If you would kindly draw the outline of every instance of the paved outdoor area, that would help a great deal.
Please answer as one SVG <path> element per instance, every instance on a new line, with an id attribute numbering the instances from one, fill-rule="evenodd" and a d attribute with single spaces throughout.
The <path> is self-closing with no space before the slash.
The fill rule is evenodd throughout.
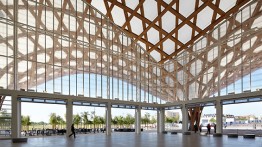
<path id="1" fill-rule="evenodd" d="M 241 136 L 237 138 L 229 138 L 225 135 L 222 137 L 213 137 L 212 135 L 208 136 L 201 136 L 198 134 L 187 135 L 183 135 L 179 133 L 175 135 L 170 134 L 144 133 L 137 135 L 134 133 L 114 133 L 110 136 L 106 136 L 105 134 L 95 134 L 77 135 L 76 139 L 63 136 L 54 136 L 33 138 L 29 138 L 27 143 L 12 143 L 11 140 L 0 140 L 0 147 L 84 147 L 88 146 L 93 147 L 235 147 L 262 147 L 262 137 L 257 137 L 254 139 L 246 139 Z"/>

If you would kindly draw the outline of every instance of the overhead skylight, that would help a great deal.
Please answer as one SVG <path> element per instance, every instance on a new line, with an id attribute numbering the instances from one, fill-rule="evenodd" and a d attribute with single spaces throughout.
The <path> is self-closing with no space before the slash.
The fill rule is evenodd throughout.
<path id="1" fill-rule="evenodd" d="M 152 21 L 156 18 L 158 14 L 157 11 L 158 13 L 157 8 L 157 2 L 152 0 L 146 0 L 143 5 L 144 7 L 144 13 L 145 17 L 151 21 Z"/>
<path id="2" fill-rule="evenodd" d="M 158 41 L 159 43 L 159 33 L 156 29 L 152 28 L 149 30 L 148 29 L 147 35 L 148 39 L 151 43 L 156 44 Z"/>
<path id="3" fill-rule="evenodd" d="M 179 29 L 178 33 L 178 37 L 179 41 L 180 41 L 185 44 L 185 43 L 191 39 L 192 32 L 191 34 L 192 30 L 192 28 L 190 27 L 186 24 L 187 25 L 185 25 L 180 29 Z"/>
<path id="4" fill-rule="evenodd" d="M 149 54 L 157 61 L 160 61 L 161 57 L 160 59 L 160 53 L 154 50 Z"/>
<path id="5" fill-rule="evenodd" d="M 169 33 L 170 32 L 175 28 L 176 20 L 175 14 L 174 16 L 170 11 L 167 11 L 162 17 L 162 27 L 165 31 Z"/>
<path id="6" fill-rule="evenodd" d="M 138 35 L 141 33 L 142 33 L 143 30 L 142 21 L 136 17 L 133 17 L 130 22 L 132 31 L 133 32 Z"/>
<path id="7" fill-rule="evenodd" d="M 137 6 L 139 3 L 139 1 L 137 0 L 126 0 L 125 2 L 128 7 L 134 10 Z"/>
<path id="8" fill-rule="evenodd" d="M 169 4 L 172 0 L 164 0 L 165 3 Z"/>
<path id="9" fill-rule="evenodd" d="M 226 12 L 230 9 L 236 4 L 236 0 L 220 0 L 219 8 L 221 9 L 225 12 Z"/>
<path id="10" fill-rule="evenodd" d="M 208 25 L 210 25 L 212 18 L 213 13 L 213 9 L 211 9 L 211 8 L 207 6 L 208 7 L 205 7 L 199 14 L 198 12 L 197 19 L 197 27 L 198 25 L 201 29 L 205 29 Z"/>
<path id="11" fill-rule="evenodd" d="M 114 6 L 114 8 L 112 10 L 112 16 L 114 21 L 117 25 L 122 26 L 126 21 L 123 9 L 119 8 L 118 6 Z"/>
<path id="12" fill-rule="evenodd" d="M 163 49 L 166 53 L 170 55 L 172 53 L 175 51 L 175 44 L 172 40 L 168 39 L 163 43 Z"/>
<path id="13" fill-rule="evenodd" d="M 192 13 L 194 12 L 195 4 L 195 0 L 180 0 L 179 3 L 179 11 L 183 16 L 187 17 Z"/>
<path id="14" fill-rule="evenodd" d="M 104 2 L 101 0 L 92 0 L 92 1 L 91 5 L 95 7 L 97 9 L 104 14 L 108 13 L 107 12 Z"/>

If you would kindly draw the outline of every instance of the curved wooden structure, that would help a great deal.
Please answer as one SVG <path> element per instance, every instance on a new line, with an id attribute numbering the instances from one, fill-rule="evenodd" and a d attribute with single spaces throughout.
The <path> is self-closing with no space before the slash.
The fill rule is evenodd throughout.
<path id="1" fill-rule="evenodd" d="M 222 1 L 200 0 L 195 1 L 193 12 L 187 15 L 180 12 L 183 1 L 171 1 L 167 3 L 161 0 L 152 2 L 156 8 L 156 16 L 151 18 L 147 13 L 149 3 L 144 0 L 139 1 L 132 9 L 126 0 L 118 1 L 104 0 L 105 16 L 94 8 L 96 1 L 87 1 L 91 6 L 80 0 L 67 0 L 61 1 L 41 0 L 37 2 L 24 0 L 19 0 L 17 5 L 9 1 L 0 3 L 1 11 L 1 36 L 0 41 L 3 51 L 0 56 L 1 65 L 0 78 L 0 85 L 7 89 L 34 89 L 38 92 L 46 91 L 51 93 L 58 92 L 67 95 L 83 95 L 93 97 L 100 97 L 112 99 L 129 100 L 163 103 L 167 102 L 188 101 L 194 98 L 203 98 L 216 96 L 223 92 L 223 89 L 232 84 L 237 85 L 236 81 L 242 80 L 242 93 L 246 84 L 252 84 L 243 81 L 243 77 L 249 75 L 261 67 L 262 55 L 261 48 L 261 0 L 250 1 L 244 0 L 238 0 L 230 6 L 228 10 L 223 10 L 220 5 Z M 211 18 L 203 27 L 199 23 L 202 13 L 212 11 Z M 167 15 L 175 17 L 176 22 L 168 32 L 165 27 Z M 141 22 L 142 32 L 136 33 L 133 24 L 134 18 Z M 118 9 L 124 13 L 124 23 L 120 25 L 115 13 Z M 186 35 L 190 34 L 190 37 L 183 41 L 183 33 L 186 28 L 190 28 Z M 158 41 L 152 42 L 153 37 L 158 37 Z M 225 93 L 233 92 L 235 90 L 227 89 Z M 166 46 L 167 41 L 175 46 Z M 156 52 L 160 56 L 155 56 L 152 52 Z M 157 35 L 151 34 L 153 29 Z M 89 96 L 93 91 L 95 96 Z M 94 74 L 93 78 L 90 74 Z"/>

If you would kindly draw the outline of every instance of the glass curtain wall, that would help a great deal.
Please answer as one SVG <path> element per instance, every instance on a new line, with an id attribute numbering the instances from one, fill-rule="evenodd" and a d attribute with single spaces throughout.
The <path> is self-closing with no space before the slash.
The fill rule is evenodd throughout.
<path id="1" fill-rule="evenodd" d="M 161 66 L 142 48 L 106 17 L 84 1 L 80 0 L 52 0 L 48 1 L 40 0 L 19 0 L 15 1 L 1 0 L 0 21 L 0 44 L 1 48 L 0 57 L 0 86 L 5 89 L 16 90 L 23 89 L 38 92 L 43 92 L 67 95 L 83 96 L 87 97 L 96 98 L 115 99 L 140 102 L 156 102 L 161 103 L 160 97 L 166 98 L 162 95 L 160 83 L 165 79 L 160 79 L 160 73 Z"/>
<path id="2" fill-rule="evenodd" d="M 262 30 L 261 1 L 252 1 L 245 6 L 238 12 L 218 25 L 211 31 L 204 36 L 187 49 L 181 53 L 171 61 L 164 64 L 165 68 L 169 73 L 165 78 L 168 79 L 170 87 L 174 86 L 173 99 L 170 101 L 183 100 L 181 101 L 191 100 L 195 98 L 202 98 L 220 96 L 253 91 L 260 90 L 262 87 L 262 72 L 261 65 L 262 51 L 261 40 Z M 169 78 L 174 77 L 174 84 Z M 171 94 L 172 92 L 168 89 Z"/>
<path id="3" fill-rule="evenodd" d="M 261 32 L 262 22 L 260 10 L 261 6 L 261 1 L 252 1 L 241 9 L 240 11 L 218 25 L 210 32 L 172 60 L 163 64 L 158 63 L 140 46 L 102 14 L 82 0 L 72 0 L 68 1 L 60 0 L 43 1 L 39 0 L 21 0 L 15 1 L 1 0 L 0 21 L 0 44 L 1 48 L 0 57 L 0 86 L 5 89 L 16 90 L 22 89 L 67 95 L 83 96 L 94 98 L 116 99 L 123 100 L 141 102 L 160 103 L 191 100 L 192 99 L 219 96 L 237 93 L 253 91 L 262 88 L 261 69 Z"/>

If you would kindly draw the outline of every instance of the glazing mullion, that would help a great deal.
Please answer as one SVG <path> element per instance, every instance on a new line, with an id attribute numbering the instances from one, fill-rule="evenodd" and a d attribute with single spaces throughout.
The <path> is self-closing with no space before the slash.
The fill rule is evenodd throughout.
<path id="1" fill-rule="evenodd" d="M 158 73 L 157 66 L 158 66 L 156 62 L 155 67 L 155 93 L 153 102 L 157 102 L 157 87 L 158 89 L 157 82 L 158 84 L 157 77 L 157 71 Z"/>
<path id="2" fill-rule="evenodd" d="M 139 66 L 138 65 L 138 60 L 137 62 L 138 58 L 138 51 L 137 50 L 141 47 L 137 46 L 135 47 L 137 47 L 136 50 L 137 51 L 135 55 L 135 59 L 136 71 L 136 75 L 135 73 L 136 77 L 135 79 L 136 79 L 135 83 L 136 81 L 136 89 L 135 87 L 136 91 L 136 102 L 138 102 L 138 94 L 139 96 L 138 91 L 139 91 L 138 86 L 138 70 Z"/>
<path id="3" fill-rule="evenodd" d="M 37 61 L 38 63 L 37 56 L 37 51 L 38 53 L 36 45 L 34 45 L 35 47 L 34 46 L 35 52 L 35 61 L 32 62 L 35 62 L 36 66 L 35 70 L 36 74 L 35 73 L 36 86 L 35 84 L 36 91 L 38 91 L 37 88 L 37 84 L 38 86 L 37 81 L 38 81 L 37 78 L 38 80 L 37 75 L 38 75 L 37 72 Z M 35 37 L 38 41 L 39 40 L 38 27 L 39 27 L 38 23 L 39 23 L 37 20 L 38 17 L 41 17 L 37 15 L 39 15 L 38 9 L 38 5 L 36 2 L 36 16 L 38 16 L 36 19 L 36 28 Z M 34 43 L 37 44 L 37 42 Z"/>
<path id="4" fill-rule="evenodd" d="M 126 57 L 127 55 L 126 60 L 127 58 L 126 62 L 127 62 L 126 65 L 126 69 L 127 73 L 126 78 L 127 88 L 126 92 L 127 90 L 127 101 L 129 101 L 129 85 L 130 83 L 129 78 L 130 80 L 129 71 L 130 73 L 129 69 L 130 65 L 129 67 L 129 59 L 130 61 L 129 57 L 130 59 L 129 55 L 129 51 L 126 52 L 126 53 Z M 130 47 L 131 50 L 131 47 L 129 45 L 129 39 L 127 39 L 127 45 L 128 49 L 126 49 L 129 50 Z"/>
<path id="5" fill-rule="evenodd" d="M 251 88 L 252 84 L 252 76 L 251 71 L 252 73 L 251 68 L 251 60 L 253 60 L 253 53 L 250 57 L 249 62 L 249 85 L 251 92 L 252 90 L 252 86 Z M 251 6 L 249 6 L 249 18 L 250 18 L 252 17 Z M 251 43 L 252 38 L 250 38 L 249 47 L 250 50 L 252 47 L 252 41 Z M 243 75 L 243 66 L 241 66 L 241 75 Z M 242 33 L 242 22 L 243 24 L 242 20 L 243 21 L 241 18 L 241 35 Z M 242 52 L 242 48 L 241 50 L 241 60 L 243 55 Z M 241 85 L 242 91 L 243 93 L 243 84 L 241 84 L 242 86 Z M 241 47 L 242 45 L 242 37 L 240 38 L 241 40 Z M 243 79 L 242 77 L 241 80 Z M 242 16 L 241 17 L 242 19 Z"/>
<path id="6" fill-rule="evenodd" d="M 108 25 L 109 26 L 109 21 L 106 21 L 106 23 L 107 25 L 106 25 L 107 41 L 106 40 L 107 44 L 107 69 L 106 67 L 107 71 L 106 74 L 107 72 L 107 96 L 106 94 L 107 100 L 109 98 L 110 100 L 110 75 L 109 77 L 110 73 L 109 68 L 110 63 L 108 62 L 110 62 L 109 59 L 110 43 L 109 42 L 110 37 L 109 34 L 110 36 L 109 31 Z"/>
<path id="7" fill-rule="evenodd" d="M 141 64 L 142 58 L 141 53 L 142 47 L 140 47 L 139 50 L 138 54 L 139 56 L 138 64 L 137 65 L 139 68 L 139 81 L 138 79 L 139 85 L 139 102 L 141 102 L 141 98 L 142 94 L 141 95 L 142 92 L 142 88 L 141 81 L 142 79 L 141 78 L 142 70 L 141 72 L 142 69 Z"/>
<path id="8" fill-rule="evenodd" d="M 114 57 L 113 59 L 114 53 L 114 46 L 113 48 L 114 42 L 114 37 L 115 31 L 114 33 L 114 28 L 113 24 L 111 24 L 112 26 L 112 34 L 111 38 L 112 38 L 111 42 L 112 46 L 111 44 L 112 48 L 111 54 L 112 56 L 111 68 L 112 66 L 111 71 L 112 86 L 112 97 L 110 98 L 114 99 L 114 76 L 113 65 Z"/>
<path id="9" fill-rule="evenodd" d="M 101 36 L 100 34 L 101 39 L 100 42 L 101 40 L 100 44 L 101 54 L 100 58 L 101 62 L 100 60 L 101 64 L 99 65 L 101 65 L 101 69 L 100 78 L 101 81 L 100 84 L 101 82 L 100 89 L 101 87 L 100 91 L 102 99 L 103 97 L 103 89 L 102 91 L 103 87 L 102 89 L 103 82 L 102 84 L 103 80 L 102 72 L 103 70 L 102 71 L 103 67 L 102 64 L 103 60 L 102 55 L 103 57 L 103 51 L 102 40 L 103 42 L 102 38 L 103 34 L 102 29 L 102 15 L 99 16 L 101 16 L 100 21 L 101 21 L 101 25 L 100 28 L 101 26 L 100 30 Z"/>
<path id="10" fill-rule="evenodd" d="M 144 99 L 143 101 L 146 101 L 146 94 L 147 96 L 146 89 L 146 70 L 145 72 L 146 66 L 146 59 L 145 61 L 146 56 L 144 52 L 144 60 L 143 58 L 144 66 L 143 70 L 144 69 L 143 71 L 144 73 L 143 79 L 144 77 L 143 81 L 144 85 L 143 87 Z"/>
<path id="11" fill-rule="evenodd" d="M 76 90 L 75 88 L 76 92 L 75 95 L 77 96 L 79 94 L 78 91 L 78 78 L 80 73 L 80 71 L 78 75 L 78 65 L 77 67 L 78 63 L 78 37 L 77 30 L 78 32 L 77 28 L 78 30 L 77 25 L 78 20 L 77 17 L 77 1 L 75 1 L 76 8 L 75 9 L 75 15 L 72 15 L 73 18 L 74 16 L 75 24 L 75 29 L 74 27 L 75 31 L 75 39 L 72 44 L 75 43 L 75 49 L 76 51 L 75 58 L 76 56 L 75 61 L 76 65 L 75 70 L 76 81 L 75 86 L 76 84 Z"/>
<path id="12" fill-rule="evenodd" d="M 226 73 L 225 72 L 226 78 L 226 93 L 228 96 L 228 68 L 227 64 L 228 66 L 227 62 L 228 60 L 226 55 L 226 63 L 225 67 Z M 226 27 L 225 32 L 228 28 L 228 26 L 227 22 L 229 21 L 226 21 Z M 226 32 L 226 35 L 225 35 L 228 40 L 227 36 L 228 37 Z M 227 41 L 224 42 L 227 44 Z"/>
<path id="13" fill-rule="evenodd" d="M 252 75 L 251 77 L 252 73 L 251 75 L 252 70 L 251 72 L 251 68 L 252 64 L 251 66 L 251 60 L 253 60 L 253 55 L 255 54 L 252 54 L 250 59 L 249 62 L 249 79 L 250 83 L 249 81 L 250 90 L 252 91 L 252 86 L 251 88 L 252 84 Z M 249 18 L 251 18 L 252 17 L 251 6 L 249 6 Z M 250 39 L 250 45 L 249 43 L 250 48 L 249 49 L 253 48 L 252 47 L 252 43 L 251 40 L 253 39 Z M 241 66 L 241 75 L 243 75 L 243 66 Z M 243 23 L 241 18 L 241 20 L 241 35 L 242 33 L 242 25 Z M 243 93 L 243 84 L 241 84 L 242 86 L 241 85 L 242 91 Z M 242 49 L 241 51 L 241 60 L 243 55 L 242 53 Z M 241 47 L 242 45 L 242 36 L 241 38 Z M 243 80 L 243 78 L 240 79 Z"/>
<path id="14" fill-rule="evenodd" d="M 132 60 L 131 61 L 131 68 L 130 66 L 131 72 L 131 94 L 132 102 L 134 100 L 133 95 L 133 86 L 134 88 L 133 79 L 134 79 L 133 75 L 134 77 L 133 72 L 133 51 L 135 46 L 133 41 L 132 43 L 131 56 Z"/>
<path id="15" fill-rule="evenodd" d="M 27 6 L 26 17 L 26 21 L 27 27 L 26 25 L 27 28 L 26 33 L 27 31 L 27 35 L 26 39 L 27 37 L 26 42 L 26 51 L 27 49 L 26 54 L 27 52 L 26 58 L 27 62 L 26 60 L 27 66 L 27 77 L 26 75 L 27 81 L 27 85 L 26 83 L 27 86 L 26 87 L 27 91 L 29 88 L 28 84 L 29 84 L 28 80 L 30 79 L 28 79 L 29 75 L 28 70 L 29 72 L 28 66 L 29 68 L 28 62 L 28 58 L 29 60 L 28 55 L 28 36 L 29 38 L 28 33 L 28 9 L 29 11 L 28 7 L 28 3 L 27 1 Z"/>
<path id="16" fill-rule="evenodd" d="M 62 77 L 63 77 L 63 65 L 62 58 L 63 44 L 62 46 L 63 42 L 62 35 L 63 35 L 62 30 L 62 22 L 63 24 L 62 16 L 65 15 L 61 12 L 63 11 L 60 11 L 61 15 L 60 22 L 61 27 L 60 25 L 60 31 L 61 29 L 60 34 L 61 34 L 60 39 L 61 40 L 60 43 L 61 54 L 59 55 L 61 55 L 60 60 L 61 58 L 61 63 L 60 67 L 61 71 L 60 70 L 61 76 Z M 60 90 L 62 94 L 63 92 L 63 78 L 61 78 L 60 77 L 61 81 L 60 84 L 61 82 L 60 88 L 61 86 L 61 90 Z M 61 9 L 63 5 L 62 2 L 61 0 L 61 2 Z"/>
<path id="17" fill-rule="evenodd" d="M 147 88 L 148 96 L 148 103 L 149 101 L 149 96 L 150 98 L 149 92 L 150 94 L 149 87 L 149 81 L 150 83 L 149 76 L 149 66 L 150 68 L 149 60 L 149 56 L 147 55 L 148 62 L 147 75 L 148 73 L 147 79 L 148 77 L 148 84 Z"/>
<path id="18" fill-rule="evenodd" d="M 91 86 L 90 82 L 91 84 L 90 77 L 91 69 L 90 65 L 91 67 L 90 62 L 91 62 L 90 59 L 90 50 L 91 46 L 90 41 L 91 41 L 90 34 L 90 14 L 91 16 L 90 11 L 90 6 L 87 7 L 89 7 L 88 10 L 88 22 L 89 28 L 88 33 L 89 31 L 88 36 L 88 40 L 89 44 L 88 42 L 89 49 L 88 47 L 88 54 L 89 52 L 88 56 L 89 64 L 88 62 L 89 66 L 89 75 L 88 76 L 89 80 L 89 84 L 88 82 L 89 86 L 89 97 L 91 97 L 90 91 L 91 93 L 91 89 L 90 84 Z"/>
<path id="19" fill-rule="evenodd" d="M 218 91 L 217 89 L 218 93 L 218 96 L 221 96 L 221 89 L 220 82 L 221 76 L 220 78 L 221 74 L 221 64 L 220 66 L 221 58 L 221 45 L 218 45 L 218 58 L 217 56 L 218 60 L 217 62 L 218 68 L 218 89 L 217 87 Z M 217 37 L 219 40 L 219 44 L 221 44 L 220 35 L 220 26 L 217 27 L 218 32 Z M 198 91 L 201 91 L 199 89 L 201 88 L 199 83 Z M 198 95 L 200 96 L 199 93 Z"/>
<path id="20" fill-rule="evenodd" d="M 233 92 L 236 92 L 235 86 L 236 84 L 235 78 L 236 70 L 235 64 L 234 60 L 235 62 L 234 58 L 234 54 L 232 57 L 233 64 L 232 69 L 233 67 L 232 71 L 233 69 L 233 81 L 235 82 L 232 82 L 233 86 Z M 235 38 L 234 35 L 235 37 L 235 32 L 233 32 L 233 53 L 235 53 Z M 235 21 L 234 21 L 232 22 L 233 24 L 232 29 L 233 31 L 233 26 L 235 25 Z M 236 15 L 231 16 L 235 19 L 233 20 L 235 20 L 236 16 Z M 242 12 L 241 10 L 241 14 L 242 16 Z"/>
<path id="21" fill-rule="evenodd" d="M 160 104 L 162 104 L 162 99 L 160 98 L 164 96 L 163 95 L 162 88 L 163 90 L 162 85 L 162 70 L 161 69 L 163 69 L 162 65 L 160 65 L 160 72 L 159 79 L 160 77 L 160 83 L 159 88 L 160 86 L 160 92 L 159 96 Z"/>
<path id="22" fill-rule="evenodd" d="M 118 43 L 117 48 L 117 62 L 116 60 L 117 68 L 117 98 L 121 98 L 119 96 L 119 77 L 120 79 L 119 72 L 119 55 L 120 53 L 119 48 L 120 48 Z M 122 35 L 122 31 L 120 34 Z M 119 31 L 119 30 L 118 29 L 118 31 Z"/>
<path id="23" fill-rule="evenodd" d="M 68 32 L 69 30 L 68 34 L 68 38 L 69 36 L 68 41 L 68 67 L 69 73 L 68 71 L 69 78 L 69 82 L 68 80 L 69 84 L 68 88 L 69 92 L 69 95 L 71 95 L 71 87 L 72 89 L 71 84 L 71 55 L 72 57 L 71 52 L 71 47 L 70 43 L 71 43 L 70 35 L 71 35 L 70 31 L 71 27 L 70 22 L 70 17 L 72 16 L 69 15 L 71 12 L 70 6 L 68 10 L 69 11 L 68 18 Z"/>
<path id="24" fill-rule="evenodd" d="M 242 93 L 244 88 L 243 85 L 243 76 L 244 78 L 243 73 L 243 51 L 242 53 L 243 48 L 243 44 L 242 40 L 243 42 L 242 38 L 243 40 L 242 36 L 240 39 L 241 45 L 240 49 L 241 57 L 241 65 L 242 63 L 241 68 L 241 77 L 242 75 L 241 82 L 242 80 L 241 84 L 242 82 L 241 87 L 241 88 Z M 240 11 L 240 23 L 242 23 L 242 11 Z M 242 35 L 243 31 L 242 25 L 240 27 L 241 33 Z M 251 81 L 251 78 L 248 80 Z M 251 73 L 250 74 L 251 76 Z"/>
<path id="25" fill-rule="evenodd" d="M 18 52 L 18 43 L 17 32 L 18 12 L 18 1 L 14 1 L 14 7 L 13 11 L 14 17 L 14 26 L 13 31 L 14 39 L 13 43 L 14 49 L 14 80 L 13 82 L 14 86 L 14 90 L 17 90 L 17 86 L 18 84 L 17 85 L 18 80 L 17 82 L 18 78 L 17 76 L 18 74 L 18 63 L 17 59 L 18 55 L 17 56 Z"/>
<path id="26" fill-rule="evenodd" d="M 85 68 L 84 70 L 85 64 L 84 65 L 85 61 L 84 63 L 85 59 L 85 54 L 84 49 L 85 45 L 84 38 L 84 28 L 85 24 L 84 26 L 85 18 L 82 18 L 82 24 L 83 22 L 82 27 L 82 44 L 83 42 L 82 47 L 82 52 L 83 56 L 82 57 L 82 65 L 83 75 L 82 79 L 83 81 L 82 86 L 83 86 L 82 90 L 82 94 L 85 95 L 85 84 L 84 86 L 85 82 Z M 82 6 L 82 12 L 86 12 L 84 10 L 84 6 Z M 82 5 L 84 5 L 84 2 L 82 2 Z"/>
<path id="27" fill-rule="evenodd" d="M 121 52 L 121 61 L 122 59 L 121 64 L 121 69 L 122 67 L 121 74 L 121 78 L 122 92 L 122 100 L 124 100 L 124 89 L 123 80 L 124 82 L 123 70 L 124 66 L 123 65 L 123 60 L 124 46 L 124 34 L 122 34 L 122 42 L 121 49 L 122 47 Z"/>
<path id="28" fill-rule="evenodd" d="M 54 64 L 52 65 L 53 69 L 52 73 L 53 79 L 52 78 L 53 82 L 53 93 L 55 90 L 55 81 L 54 72 L 55 68 L 54 70 L 55 63 L 54 65 L 55 54 L 55 48 L 54 50 L 55 46 L 55 42 L 54 39 L 55 41 L 54 29 L 54 25 L 55 19 L 53 14 L 53 20 L 52 29 L 53 35 L 52 33 L 53 39 L 53 45 L 52 50 L 53 60 L 52 64 Z M 52 4 L 52 12 L 55 13 L 54 5 L 53 5 Z M 54 4 L 54 2 L 55 0 L 52 1 L 53 3 Z"/>
<path id="29" fill-rule="evenodd" d="M 97 56 L 96 56 L 95 56 L 95 66 L 94 64 L 95 70 L 95 90 L 96 94 L 95 92 L 95 97 L 99 96 L 97 95 L 98 91 L 98 86 L 97 88 L 98 84 L 97 78 L 98 80 L 97 75 L 97 60 L 98 60 Z M 93 45 L 94 43 L 93 47 L 94 45 L 94 50 L 95 54 L 96 55 L 97 55 L 97 48 L 96 41 L 97 37 L 96 32 L 97 34 L 97 27 L 98 27 L 96 23 L 98 22 L 96 22 L 94 23 L 95 27 L 95 32 L 94 30 L 95 34 L 93 42 L 94 41 Z M 93 17 L 95 20 L 96 14 L 96 10 Z"/>
<path id="30" fill-rule="evenodd" d="M 8 64 L 9 63 L 8 60 L 9 60 L 8 47 L 9 45 L 7 37 L 6 38 L 6 43 L 5 41 L 6 45 L 6 68 L 7 66 L 6 70 L 6 74 L 9 75 L 8 68 L 9 67 Z M 6 29 L 6 36 L 8 36 L 8 26 L 10 25 L 6 24 L 5 23 Z M 8 85 L 9 78 L 6 78 L 6 84 L 7 82 L 6 86 L 8 90 L 9 88 L 9 83 Z M 7 0 L 6 3 L 7 5 Z M 28 31 L 27 34 L 28 36 Z M 15 56 L 14 58 L 16 58 Z"/>
<path id="31" fill-rule="evenodd" d="M 44 56 L 45 54 L 45 64 L 44 62 L 45 68 L 45 78 L 43 79 L 45 79 L 44 83 L 46 84 L 44 84 L 45 86 L 44 90 L 45 89 L 44 91 L 47 91 L 46 87 L 48 86 L 46 86 L 47 78 L 46 80 L 47 76 L 46 78 L 47 71 L 46 73 L 47 69 L 47 66 L 46 68 L 47 64 L 47 62 L 46 55 L 47 57 L 46 44 L 46 30 L 47 32 L 46 28 L 45 26 L 45 52 Z M 45 25 L 46 27 L 47 26 L 46 21 L 46 16 L 47 18 L 46 13 L 46 0 L 45 2 L 45 6 L 44 4 L 45 10 L 44 9 L 45 13 Z"/>

